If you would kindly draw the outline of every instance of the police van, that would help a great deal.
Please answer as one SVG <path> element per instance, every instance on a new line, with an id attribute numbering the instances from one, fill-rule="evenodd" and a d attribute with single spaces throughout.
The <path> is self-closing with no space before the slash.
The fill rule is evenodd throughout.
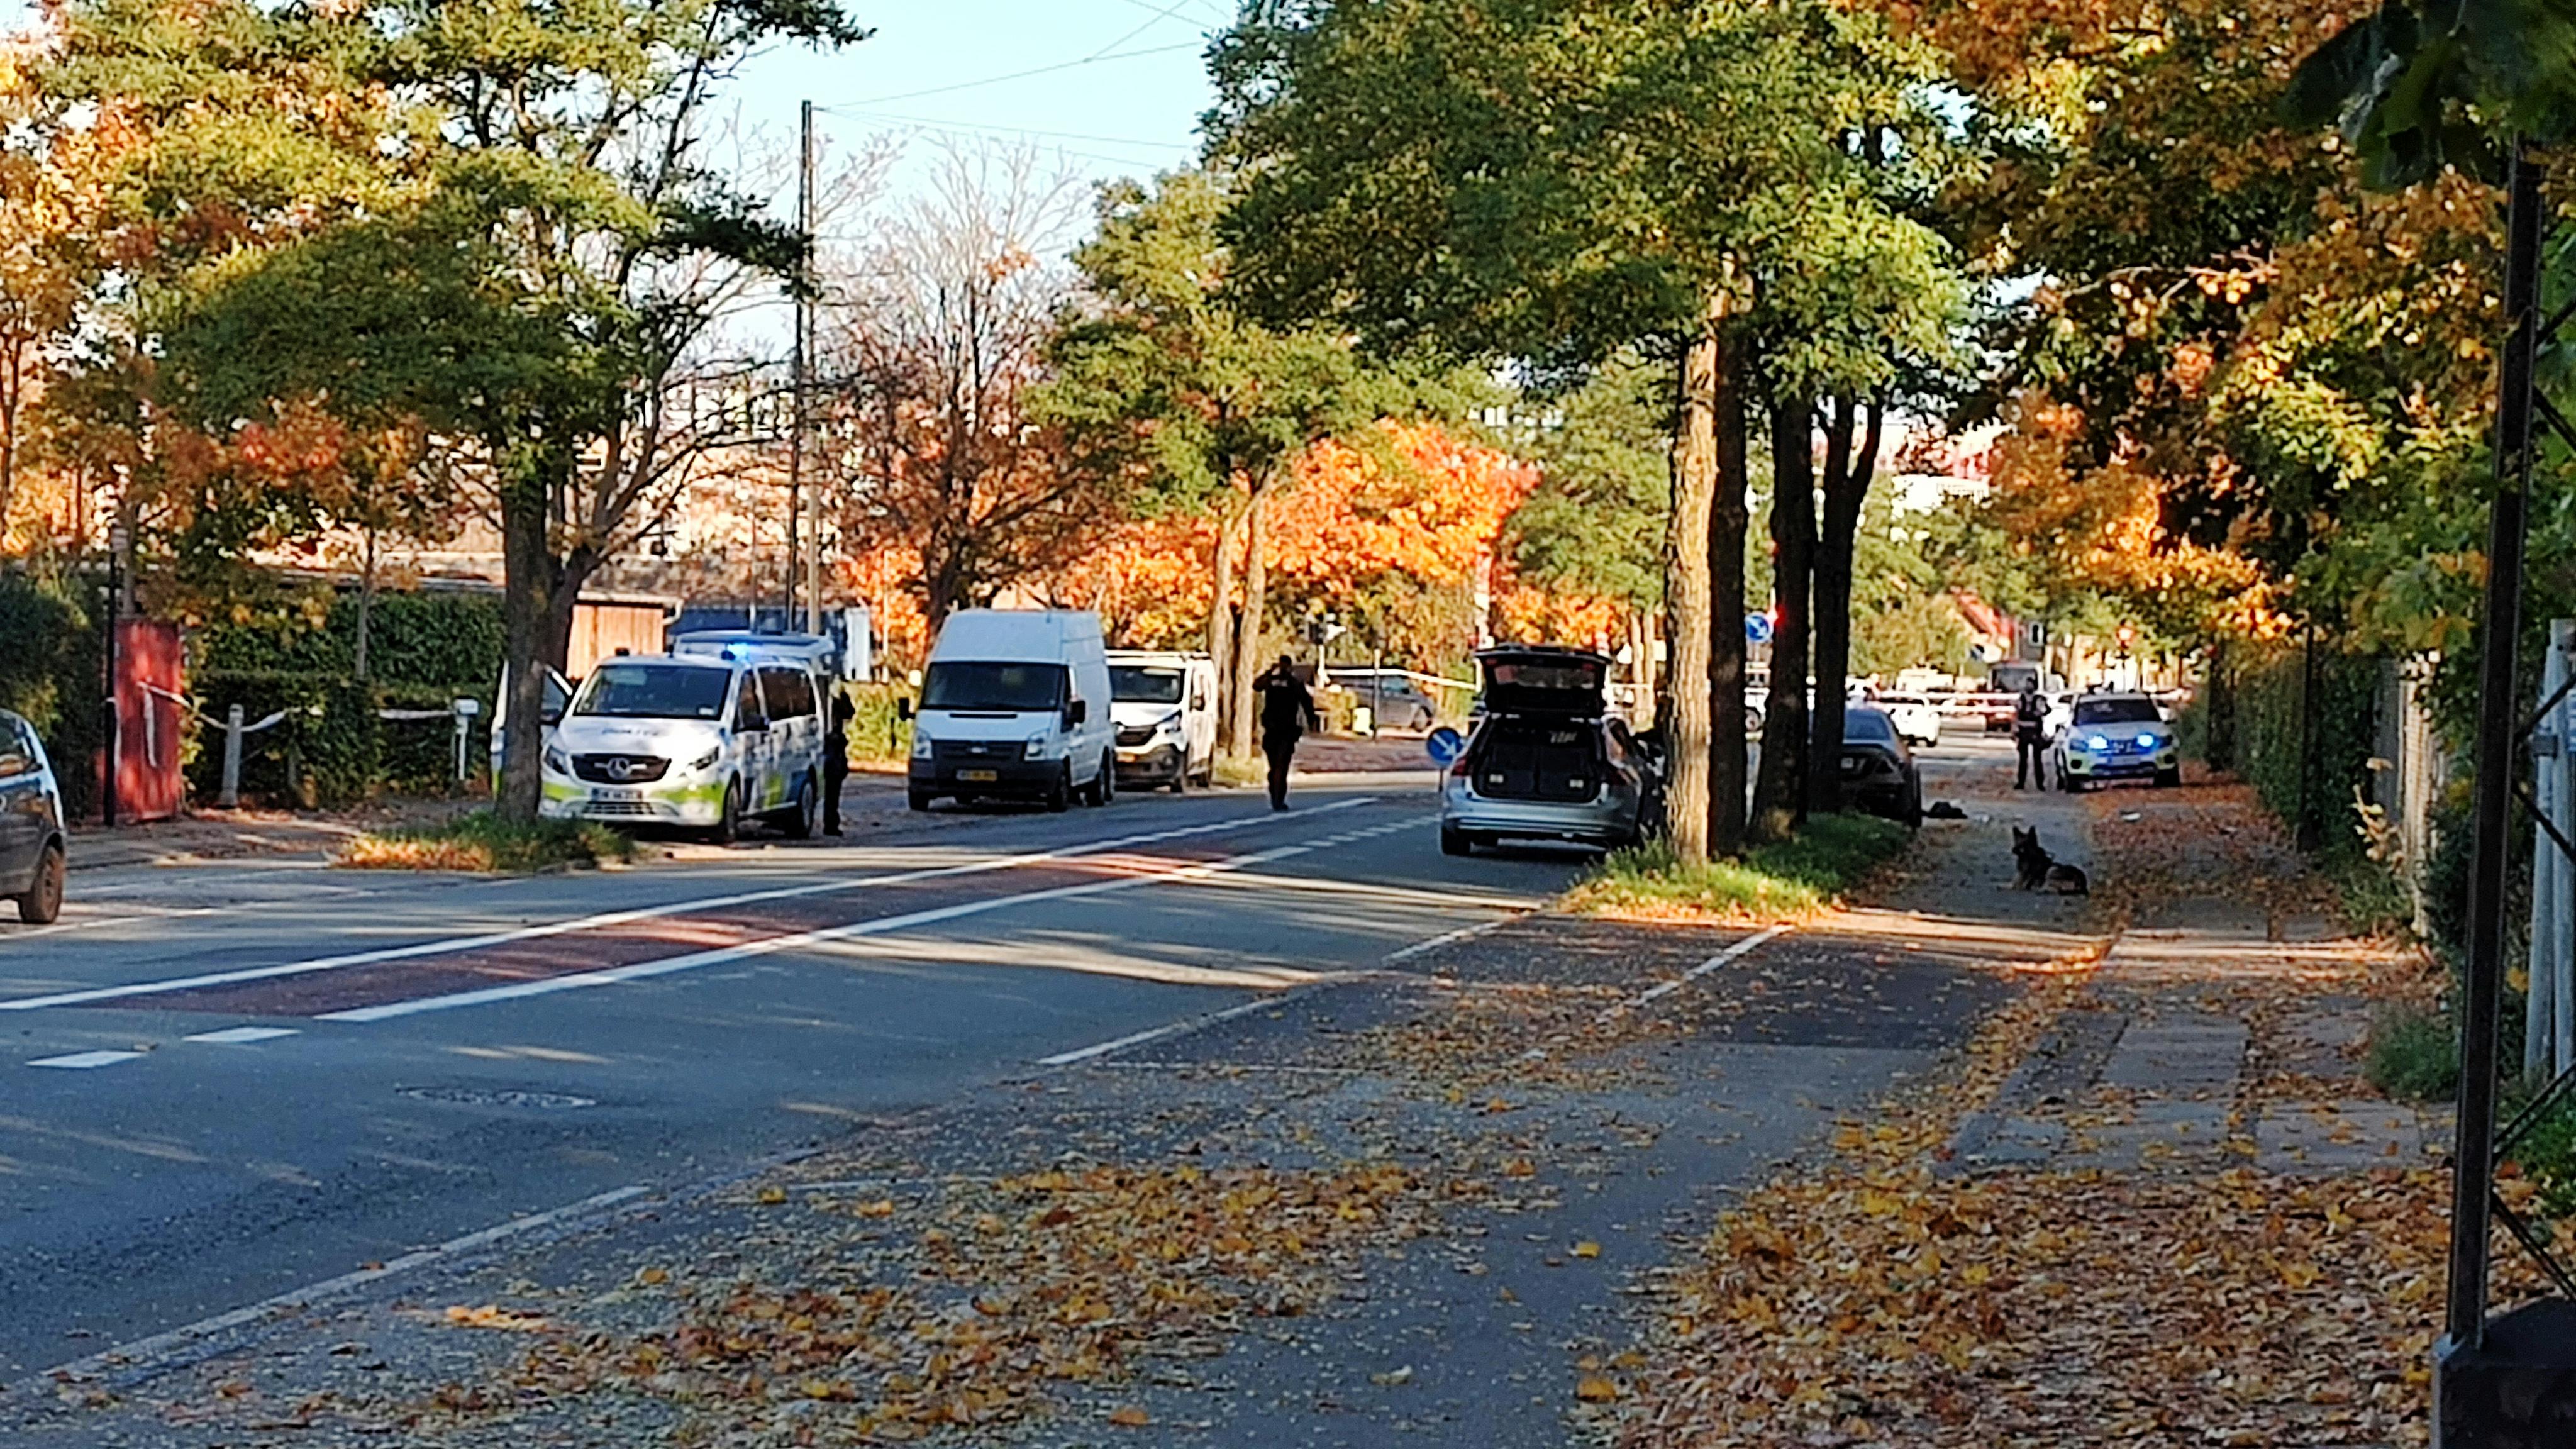
<path id="1" fill-rule="evenodd" d="M 599 662 L 575 693 L 544 746 L 542 815 L 696 829 L 730 843 L 748 820 L 763 820 L 800 839 L 812 835 L 822 806 L 827 702 L 817 674 L 802 660 L 746 647 L 695 655 L 621 656 Z"/>

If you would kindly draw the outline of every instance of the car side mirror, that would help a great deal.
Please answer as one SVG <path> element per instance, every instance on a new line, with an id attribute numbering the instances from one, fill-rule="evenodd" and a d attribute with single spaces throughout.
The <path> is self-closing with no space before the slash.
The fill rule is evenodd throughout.
<path id="1" fill-rule="evenodd" d="M 1191 696 L 1188 707 L 1191 711 L 1204 711 L 1208 705 L 1208 701 L 1205 693 L 1196 693 Z"/>
<path id="2" fill-rule="evenodd" d="M 549 704 L 542 707 L 540 713 L 541 722 L 544 726 L 552 727 L 560 723 L 564 715 L 563 705 Z"/>
<path id="3" fill-rule="evenodd" d="M 913 702 L 908 696 L 899 696 L 895 702 L 895 710 L 896 716 L 899 720 L 908 721 L 913 720 L 915 713 Z"/>
<path id="4" fill-rule="evenodd" d="M 1066 706 L 1065 717 L 1067 724 L 1077 726 L 1086 722 L 1088 717 L 1087 701 L 1082 699 L 1074 699 Z"/>

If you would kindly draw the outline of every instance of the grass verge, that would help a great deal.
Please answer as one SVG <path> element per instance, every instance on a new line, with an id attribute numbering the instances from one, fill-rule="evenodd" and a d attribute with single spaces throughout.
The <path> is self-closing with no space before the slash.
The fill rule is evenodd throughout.
<path id="1" fill-rule="evenodd" d="M 1740 860 L 1684 866 L 1661 841 L 1612 854 L 1572 888 L 1565 901 L 1567 910 L 1648 919 L 1784 919 L 1809 915 L 1826 908 L 1872 870 L 1904 849 L 1913 834 L 1894 822 L 1858 815 L 1832 815 L 1813 818 L 1802 833 L 1788 841 L 1753 848 Z"/>
<path id="2" fill-rule="evenodd" d="M 586 866 L 629 859 L 634 852 L 633 840 L 613 828 L 593 822 L 541 821 L 525 824 L 507 823 L 486 809 L 438 825 L 365 834 L 354 839 L 341 853 L 336 863 L 353 868 L 525 873 L 563 864 Z"/>
<path id="3" fill-rule="evenodd" d="M 2365 1075 L 2372 1084 L 2392 1098 L 2409 1101 L 2443 1101 L 2452 1094 L 2458 1079 L 2458 1056 L 2455 1030 L 2444 1016 L 2412 1006 L 2390 1006 L 2374 1016 L 2368 1032 Z"/>

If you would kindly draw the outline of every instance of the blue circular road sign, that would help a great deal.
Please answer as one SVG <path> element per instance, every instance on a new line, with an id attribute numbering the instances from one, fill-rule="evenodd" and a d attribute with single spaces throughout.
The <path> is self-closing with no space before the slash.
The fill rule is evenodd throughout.
<path id="1" fill-rule="evenodd" d="M 1425 739 L 1425 749 L 1434 763 L 1444 767 L 1452 763 L 1462 755 L 1466 746 L 1465 740 L 1454 728 L 1443 726 L 1432 731 Z"/>

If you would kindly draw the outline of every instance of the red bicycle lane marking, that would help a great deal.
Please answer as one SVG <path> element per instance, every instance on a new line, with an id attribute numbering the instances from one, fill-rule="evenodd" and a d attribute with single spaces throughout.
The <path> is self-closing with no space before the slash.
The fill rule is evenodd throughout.
<path id="1" fill-rule="evenodd" d="M 622 923 L 428 958 L 398 960 L 326 972 L 167 992 L 147 998 L 83 1003 L 87 1009 L 156 1009 L 258 1017 L 308 1018 L 402 1001 L 582 974 L 765 941 L 992 896 L 983 886 L 1008 883 L 1008 897 L 1104 879 L 1168 875 L 1223 858 L 1177 853 L 1150 857 L 1108 853 L 1015 870 L 1005 878 L 977 877 L 903 883 L 857 896 L 812 896 Z"/>

